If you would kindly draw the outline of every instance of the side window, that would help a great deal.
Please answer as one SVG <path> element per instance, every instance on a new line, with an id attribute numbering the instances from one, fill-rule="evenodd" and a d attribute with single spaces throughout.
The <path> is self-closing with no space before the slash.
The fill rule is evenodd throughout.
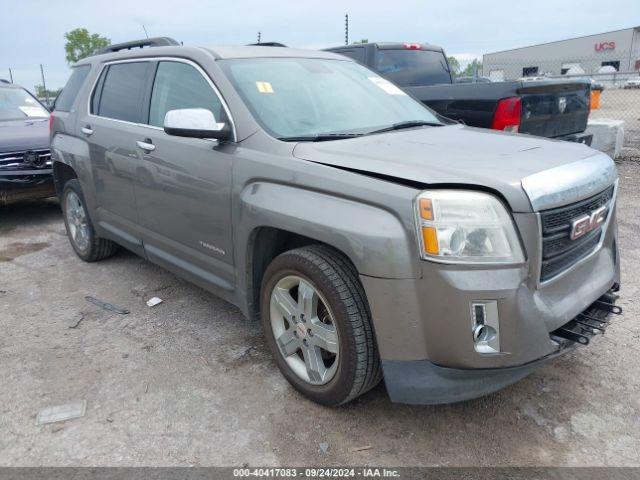
<path id="1" fill-rule="evenodd" d="M 189 108 L 204 108 L 210 110 L 214 115 L 217 121 L 221 121 L 224 117 L 224 111 L 220 100 L 202 74 L 192 66 L 181 62 L 161 61 L 158 66 L 151 98 L 149 116 L 149 124 L 154 126 L 163 127 L 165 114 L 171 110 Z"/>
<path id="2" fill-rule="evenodd" d="M 99 82 L 98 88 L 102 84 L 98 108 L 94 114 L 105 117 L 137 123 L 141 121 L 141 108 L 150 62 L 130 62 L 110 65 L 103 81 Z"/>
<path id="3" fill-rule="evenodd" d="M 358 47 L 356 48 L 338 50 L 333 51 L 335 52 L 353 59 L 362 64 L 365 64 L 365 49 Z"/>
<path id="4" fill-rule="evenodd" d="M 99 111 L 99 104 L 104 83 L 106 75 L 109 69 L 107 66 L 102 72 L 94 90 L 91 98 L 90 113 L 93 114 L 98 115 Z"/>
<path id="5" fill-rule="evenodd" d="M 90 65 L 84 65 L 75 68 L 67 83 L 60 94 L 57 98 L 55 104 L 55 109 L 62 111 L 70 111 L 75 99 L 91 68 Z"/>

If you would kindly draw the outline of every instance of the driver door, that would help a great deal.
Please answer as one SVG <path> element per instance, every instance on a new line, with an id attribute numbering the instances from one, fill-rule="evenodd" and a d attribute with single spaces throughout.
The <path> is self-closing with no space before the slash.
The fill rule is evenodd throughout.
<path id="1" fill-rule="evenodd" d="M 141 161 L 135 176 L 135 188 L 139 219 L 146 253 L 150 259 L 206 287 L 231 290 L 234 283 L 230 200 L 233 162 L 235 147 L 215 140 L 169 136 L 162 128 L 165 115 L 170 110 L 188 108 L 204 108 L 210 110 L 218 121 L 227 121 L 219 94 L 204 71 L 190 62 L 177 59 L 158 61 L 149 102 L 147 126 L 137 140 Z"/>

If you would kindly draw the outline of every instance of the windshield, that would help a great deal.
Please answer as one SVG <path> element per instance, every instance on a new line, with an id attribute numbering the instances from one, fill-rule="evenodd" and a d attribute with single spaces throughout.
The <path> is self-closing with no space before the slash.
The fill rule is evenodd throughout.
<path id="1" fill-rule="evenodd" d="M 439 51 L 404 49 L 379 49 L 376 54 L 376 70 L 397 84 L 403 86 L 413 86 L 451 83 L 451 77 L 444 54 Z"/>
<path id="2" fill-rule="evenodd" d="M 226 60 L 219 62 L 256 119 L 269 133 L 278 138 L 299 137 L 309 137 L 314 135 L 347 133 L 364 134 L 405 121 L 417 121 L 440 123 L 435 114 L 391 83 L 355 62 L 325 59 L 291 58 L 254 58 Z"/>
<path id="3" fill-rule="evenodd" d="M 0 121 L 13 120 L 17 120 L 33 118 L 47 118 L 49 114 L 41 104 L 25 90 L 20 88 L 0 88 Z"/>

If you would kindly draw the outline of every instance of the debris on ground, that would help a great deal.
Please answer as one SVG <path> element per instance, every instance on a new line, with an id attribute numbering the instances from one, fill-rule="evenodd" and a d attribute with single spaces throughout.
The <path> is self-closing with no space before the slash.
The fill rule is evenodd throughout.
<path id="1" fill-rule="evenodd" d="M 47 407 L 41 410 L 38 414 L 36 421 L 36 425 L 42 425 L 52 423 L 62 422 L 68 420 L 83 417 L 86 412 L 87 402 L 85 400 L 62 405 Z"/>
<path id="2" fill-rule="evenodd" d="M 65 425 L 64 422 L 56 422 L 52 427 L 51 431 L 52 433 L 56 433 L 64 429 Z"/>
<path id="3" fill-rule="evenodd" d="M 163 301 L 161 298 L 157 297 L 153 297 L 146 302 L 147 306 L 152 307 L 157 305 L 163 302 Z"/>
<path id="4" fill-rule="evenodd" d="M 80 324 L 85 318 L 85 313 L 83 312 L 81 312 L 80 317 L 74 324 L 68 326 L 70 327 L 67 328 L 74 329 L 78 328 Z"/>
<path id="5" fill-rule="evenodd" d="M 98 299 L 91 296 L 85 296 L 85 300 L 101 308 L 121 315 L 125 315 L 130 313 L 130 311 L 124 308 L 108 303 Z"/>
<path id="6" fill-rule="evenodd" d="M 356 447 L 351 449 L 352 452 L 359 452 L 369 450 L 373 447 L 370 445 L 365 445 L 367 446 Z"/>
<path id="7" fill-rule="evenodd" d="M 330 444 L 322 442 L 324 443 L 319 443 L 320 451 L 321 449 L 322 453 L 327 453 L 327 452 L 329 448 L 329 445 Z"/>

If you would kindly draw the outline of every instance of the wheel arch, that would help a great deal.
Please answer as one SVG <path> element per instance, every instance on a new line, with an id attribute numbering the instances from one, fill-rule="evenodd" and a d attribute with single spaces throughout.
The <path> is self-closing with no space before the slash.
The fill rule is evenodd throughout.
<path id="1" fill-rule="evenodd" d="M 251 318 L 255 317 L 259 309 L 259 289 L 263 274 L 271 260 L 284 251 L 306 245 L 317 243 L 332 247 L 349 260 L 358 274 L 386 278 L 416 278 L 420 276 L 420 272 L 415 243 L 415 234 L 407 230 L 399 218 L 380 207 L 324 193 L 287 185 L 259 182 L 246 187 L 240 194 L 240 202 L 234 223 L 238 226 L 234 235 L 236 244 L 246 246 L 237 251 L 236 264 L 245 268 L 239 268 L 239 283 L 246 290 L 246 313 Z"/>
<path id="2" fill-rule="evenodd" d="M 78 176 L 74 169 L 69 165 L 60 161 L 54 161 L 52 169 L 54 182 L 56 193 L 59 199 L 61 199 L 64 186 L 69 180 L 78 178 Z"/>

